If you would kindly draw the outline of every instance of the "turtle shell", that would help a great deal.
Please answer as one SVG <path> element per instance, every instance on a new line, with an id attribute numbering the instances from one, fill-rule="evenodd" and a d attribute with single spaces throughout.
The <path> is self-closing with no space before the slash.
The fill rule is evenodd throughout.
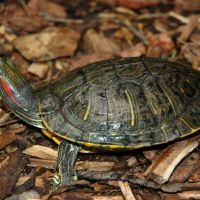
<path id="1" fill-rule="evenodd" d="M 149 58 L 126 58 L 124 59 L 116 59 L 98 62 L 90 64 L 85 67 L 72 72 L 68 74 L 56 82 L 41 90 L 38 94 L 40 102 L 41 117 L 46 128 L 50 131 L 63 138 L 85 146 L 92 147 L 108 148 L 112 149 L 117 148 L 137 148 L 164 143 L 194 133 L 200 129 L 200 74 L 191 70 L 183 65 L 159 59 Z"/>

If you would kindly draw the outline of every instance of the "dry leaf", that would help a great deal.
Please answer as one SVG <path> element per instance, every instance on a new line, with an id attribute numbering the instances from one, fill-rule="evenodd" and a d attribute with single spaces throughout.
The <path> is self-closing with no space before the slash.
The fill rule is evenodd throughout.
<path id="1" fill-rule="evenodd" d="M 74 57 L 70 62 L 69 65 L 68 71 L 71 71 L 77 68 L 83 67 L 88 64 L 103 60 L 110 59 L 113 57 L 111 54 L 107 54 L 103 53 L 104 54 L 100 53 L 102 54 L 96 53 L 90 53 L 92 54 L 87 54 L 79 56 Z"/>
<path id="2" fill-rule="evenodd" d="M 162 50 L 164 52 L 168 52 L 172 51 L 175 47 L 173 40 L 166 34 L 164 33 L 160 33 L 162 34 L 153 34 L 155 35 L 149 34 L 147 37 L 151 45 L 155 46 L 159 46 Z"/>
<path id="3" fill-rule="evenodd" d="M 14 51 L 16 52 L 12 53 L 11 58 L 11 60 L 19 70 L 27 79 L 28 80 L 27 74 L 27 70 L 29 66 L 29 64 L 27 60 L 18 52 Z"/>
<path id="4" fill-rule="evenodd" d="M 143 43 L 139 43 L 134 46 L 130 48 L 117 53 L 117 55 L 118 55 L 125 58 L 126 57 L 139 57 L 143 55 L 145 55 L 146 51 L 146 48 Z"/>
<path id="5" fill-rule="evenodd" d="M 120 6 L 132 9 L 140 9 L 145 7 L 154 6 L 159 4 L 162 2 L 159 0 L 116 0 L 118 6 Z"/>
<path id="6" fill-rule="evenodd" d="M 191 34 L 190 40 L 192 41 L 190 42 L 199 42 L 200 40 L 200 33 L 195 33 Z"/>
<path id="7" fill-rule="evenodd" d="M 158 57 L 159 59 L 160 55 L 161 57 L 162 51 L 161 47 L 157 46 L 149 46 L 147 50 L 146 56 L 149 57 Z"/>
<path id="8" fill-rule="evenodd" d="M 183 46 L 182 47 L 181 52 L 186 60 L 191 63 L 193 63 L 194 60 L 199 58 L 200 56 L 200 42 L 194 42 L 190 43 L 187 43 Z"/>
<path id="9" fill-rule="evenodd" d="M 175 3 L 176 9 L 180 10 L 191 11 L 199 11 L 200 9 L 200 1 L 198 0 L 176 0 Z"/>
<path id="10" fill-rule="evenodd" d="M 164 33 L 168 32 L 170 27 L 169 28 L 169 23 L 167 19 L 166 18 L 164 19 L 157 18 L 159 19 L 155 19 L 153 23 L 155 29 L 160 32 L 163 33 Z"/>
<path id="11" fill-rule="evenodd" d="M 80 33 L 72 29 L 65 27 L 61 28 L 57 27 L 50 27 L 52 28 L 48 28 L 41 32 L 34 34 L 24 35 L 26 36 L 21 36 L 16 39 L 13 44 L 15 48 L 19 50 L 22 55 L 26 58 L 33 61 L 46 61 L 52 59 L 59 58 L 57 57 L 69 56 L 73 55 L 74 52 L 77 46 L 78 41 L 80 37 Z"/>
<path id="12" fill-rule="evenodd" d="M 114 6 L 116 4 L 116 0 L 95 0 L 95 1 L 108 4 L 112 6 Z"/>
<path id="13" fill-rule="evenodd" d="M 0 124 L 3 124 L 8 121 L 11 117 L 9 112 L 7 112 L 4 110 L 0 108 Z"/>
<path id="14" fill-rule="evenodd" d="M 93 29 L 90 29 L 85 33 L 84 38 L 84 50 L 89 53 L 94 53 L 92 52 L 101 53 L 106 53 L 113 54 L 119 51 L 120 49 L 119 45 L 111 39 L 106 37 L 102 34 L 97 32 Z"/>
<path id="15" fill-rule="evenodd" d="M 1 23 L 7 27 L 8 27 L 15 31 L 20 32 L 32 32 L 41 30 L 41 28 L 47 27 L 49 24 L 49 22 L 39 16 L 28 16 L 29 11 L 28 10 L 23 8 L 18 2 L 19 1 L 13 1 L 12 3 L 8 3 L 6 4 L 1 16 Z"/>
<path id="16" fill-rule="evenodd" d="M 68 16 L 67 15 L 65 8 L 57 3 L 52 1 L 46 0 L 30 0 L 28 3 L 27 8 L 29 12 L 32 16 L 37 15 L 39 16 L 41 12 L 43 13 L 47 13 L 52 16 L 64 18 Z"/>
<path id="17" fill-rule="evenodd" d="M 113 6 L 115 5 L 125 7 L 131 9 L 140 9 L 146 7 L 157 5 L 161 3 L 161 1 L 159 0 L 96 0 L 96 1 L 105 3 L 110 5 Z"/>
<path id="18" fill-rule="evenodd" d="M 188 24 L 186 25 L 181 33 L 182 34 L 178 37 L 178 41 L 181 41 L 179 42 L 184 43 L 189 38 L 191 34 L 197 26 L 198 24 L 199 16 L 197 15 L 193 15 L 191 16 L 190 16 Z"/>
<path id="19" fill-rule="evenodd" d="M 192 64 L 192 68 L 198 71 L 200 71 L 200 56 L 194 59 Z"/>
<path id="20" fill-rule="evenodd" d="M 121 28 L 114 33 L 114 37 L 121 39 L 125 39 L 127 41 L 132 41 L 134 37 L 133 33 L 127 28 L 125 27 L 123 27 Z"/>

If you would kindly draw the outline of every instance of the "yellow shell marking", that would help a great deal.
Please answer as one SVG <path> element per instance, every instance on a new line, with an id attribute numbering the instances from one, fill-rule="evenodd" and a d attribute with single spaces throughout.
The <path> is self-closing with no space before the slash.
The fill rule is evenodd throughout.
<path id="1" fill-rule="evenodd" d="M 165 139 L 165 141 L 168 141 L 166 130 L 165 131 L 164 127 L 161 127 L 162 132 L 163 131 Z"/>
<path id="2" fill-rule="evenodd" d="M 131 126 L 134 127 L 135 122 L 135 118 L 134 114 L 133 105 L 131 101 L 130 95 L 128 93 L 126 89 L 125 92 L 125 93 L 127 97 L 130 107 L 132 120 L 131 121 Z"/>
<path id="3" fill-rule="evenodd" d="M 86 112 L 83 119 L 85 121 L 88 119 L 91 108 L 91 104 L 90 99 L 89 99 L 87 107 Z"/>
<path id="4" fill-rule="evenodd" d="M 176 116 L 176 110 L 172 101 L 172 100 L 169 95 L 169 91 L 167 89 L 164 85 L 159 84 L 159 85 L 163 91 L 167 98 L 173 110 L 174 115 Z"/>

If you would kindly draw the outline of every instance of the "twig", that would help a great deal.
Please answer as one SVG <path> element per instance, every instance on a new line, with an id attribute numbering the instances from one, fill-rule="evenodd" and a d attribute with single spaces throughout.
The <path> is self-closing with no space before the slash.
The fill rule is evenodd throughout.
<path id="1" fill-rule="evenodd" d="M 56 17 L 52 16 L 45 12 L 39 12 L 39 15 L 45 18 L 46 20 L 54 22 L 62 23 L 73 24 L 73 23 L 76 24 L 83 24 L 84 20 L 79 20 L 81 19 L 75 20 L 76 19 L 71 19 Z"/>
<path id="2" fill-rule="evenodd" d="M 1 127 L 13 124 L 20 121 L 19 119 L 14 119 L 12 120 L 11 120 L 7 122 L 0 124 L 0 128 Z"/>
<path id="3" fill-rule="evenodd" d="M 143 20 L 153 18 L 161 18 L 166 17 L 169 15 L 165 13 L 164 14 L 158 13 L 144 13 L 146 14 L 139 15 L 137 18 L 137 20 Z"/>
<path id="4" fill-rule="evenodd" d="M 176 19 L 185 24 L 188 24 L 189 23 L 189 19 L 183 16 L 172 11 L 168 13 L 168 16 L 172 17 Z"/>
<path id="5" fill-rule="evenodd" d="M 121 173 L 116 172 L 112 171 L 108 172 L 99 172 L 99 173 L 95 171 L 96 172 L 88 171 L 77 171 L 78 178 L 79 177 L 84 179 L 102 181 L 112 180 L 116 180 L 127 181 L 131 183 L 149 188 L 151 188 L 163 191 L 164 192 L 175 193 L 183 191 L 194 190 L 200 190 L 200 182 L 192 183 L 167 183 L 163 185 L 157 184 L 155 182 L 145 179 L 138 178 L 128 174 L 124 174 L 124 172 Z"/>
<path id="6" fill-rule="evenodd" d="M 28 17 L 30 17 L 30 15 L 27 8 L 26 4 L 24 0 L 18 0 L 19 4 L 21 5 L 25 12 Z"/>
<path id="7" fill-rule="evenodd" d="M 143 20 L 153 18 L 163 18 L 170 17 L 174 18 L 184 24 L 188 24 L 189 23 L 189 19 L 188 18 L 181 15 L 172 11 L 168 12 L 170 13 L 163 13 L 165 14 L 157 13 L 149 13 L 145 14 L 147 13 L 141 15 L 137 17 L 137 20 Z M 200 23 L 200 18 L 199 16 L 198 22 Z"/>
<path id="8" fill-rule="evenodd" d="M 135 35 L 137 37 L 146 45 L 148 45 L 148 42 L 145 37 L 142 33 L 138 31 L 134 25 L 129 22 L 131 21 L 125 21 L 124 23 Z"/>
<path id="9" fill-rule="evenodd" d="M 197 25 L 198 24 L 198 20 L 199 16 L 195 15 L 192 15 L 189 19 L 189 21 L 187 25 L 185 27 L 183 31 L 178 39 L 178 41 L 182 42 L 182 43 L 186 41 L 189 37 L 194 29 Z"/>
<path id="10" fill-rule="evenodd" d="M 137 30 L 135 26 L 133 24 L 132 25 L 130 21 L 126 20 L 125 21 L 113 19 L 111 20 L 114 21 L 114 22 L 125 26 L 129 28 L 131 32 L 132 31 L 135 35 L 135 36 L 139 38 L 145 45 L 148 45 L 148 42 L 145 37 L 141 32 Z"/>

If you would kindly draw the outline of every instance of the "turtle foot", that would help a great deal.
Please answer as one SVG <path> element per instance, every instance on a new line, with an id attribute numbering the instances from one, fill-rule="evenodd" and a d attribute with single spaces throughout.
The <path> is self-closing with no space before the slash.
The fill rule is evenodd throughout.
<path id="1" fill-rule="evenodd" d="M 68 176 L 64 177 L 64 179 L 62 180 L 59 175 L 55 175 L 54 177 L 49 180 L 47 184 L 48 190 L 50 194 L 57 194 L 65 191 L 73 186 L 77 180 L 77 176 L 76 175 L 72 176 Z"/>

